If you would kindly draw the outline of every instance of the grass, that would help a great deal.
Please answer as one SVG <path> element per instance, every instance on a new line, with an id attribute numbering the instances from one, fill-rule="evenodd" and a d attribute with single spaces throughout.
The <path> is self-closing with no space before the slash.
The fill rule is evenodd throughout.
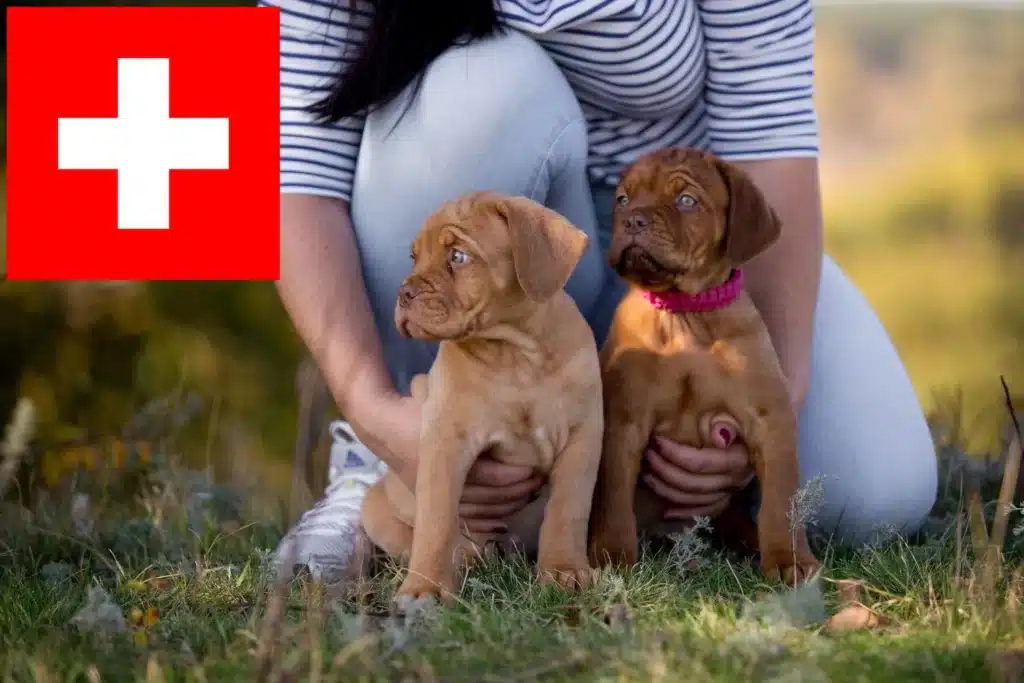
<path id="1" fill-rule="evenodd" d="M 965 515 L 957 499 L 942 498 L 925 530 L 912 540 L 881 530 L 870 545 L 846 549 L 818 539 L 823 571 L 814 581 L 794 591 L 765 581 L 751 561 L 716 551 L 696 532 L 680 535 L 659 551 L 648 548 L 637 568 L 603 572 L 596 584 L 576 596 L 535 584 L 531 566 L 520 556 L 488 558 L 467 574 L 457 605 L 404 621 L 388 615 L 389 600 L 401 577 L 401 568 L 385 565 L 369 582 L 322 585 L 302 576 L 282 585 L 273 582 L 271 554 L 281 528 L 255 513 L 255 491 L 210 487 L 203 477 L 154 452 L 145 461 L 151 468 L 129 504 L 96 493 L 93 469 L 78 472 L 56 487 L 35 491 L 28 506 L 0 503 L 0 676 L 3 681 L 404 681 L 833 681 L 1010 681 L 1024 670 L 1024 566 L 1024 526 L 1015 507 L 1004 561 L 992 586 L 983 577 Z M 0 448 L 6 463 L 31 457 L 32 406 L 22 403 Z M 869 628 L 837 631 L 829 617 L 839 611 L 874 620 Z M 946 443 L 939 451 L 945 472 L 961 456 Z M 991 502 L 999 477 L 988 476 L 982 495 Z M 0 490 L 18 491 L 0 466 Z M 89 506 L 75 502 L 88 489 Z"/>
<path id="2" fill-rule="evenodd" d="M 297 579 L 290 588 L 281 639 L 271 656 L 281 680 L 581 681 L 585 680 L 650 681 L 989 681 L 993 657 L 1024 645 L 1024 626 L 1016 607 L 1024 585 L 1019 571 L 1004 583 L 1002 610 L 990 611 L 973 595 L 966 558 L 952 531 L 915 545 L 895 538 L 883 547 L 827 552 L 824 579 L 794 592 L 764 583 L 752 565 L 708 552 L 683 566 L 670 552 L 647 558 L 635 571 L 607 575 L 579 598 L 533 584 L 526 563 L 493 561 L 469 574 L 460 604 L 414 624 L 400 623 L 382 615 L 398 573 L 387 569 L 358 596 L 321 590 L 318 585 Z M 240 530 L 225 547 L 222 536 L 207 536 L 193 554 L 173 562 L 124 555 L 50 538 L 5 559 L 0 606 L 0 674 L 7 680 L 252 680 L 267 586 L 266 557 Z M 821 627 L 825 614 L 836 609 L 835 579 L 863 580 L 862 601 L 889 621 L 883 630 L 828 635 Z M 80 632 L 73 623 L 91 586 L 104 585 L 118 613 L 127 615 L 130 630 L 110 636 Z M 135 609 L 152 623 L 132 631 L 130 616 Z"/>

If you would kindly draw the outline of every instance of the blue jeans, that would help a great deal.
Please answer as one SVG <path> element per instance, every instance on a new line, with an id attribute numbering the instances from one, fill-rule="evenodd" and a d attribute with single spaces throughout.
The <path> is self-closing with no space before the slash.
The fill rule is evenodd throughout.
<path id="1" fill-rule="evenodd" d="M 624 288 L 603 260 L 610 227 L 612 189 L 591 187 L 587 178 L 587 133 L 581 108 L 560 70 L 537 43 L 517 33 L 512 34 L 451 49 L 429 66 L 417 98 L 410 103 L 407 95 L 369 116 L 360 149 L 351 208 L 367 288 L 389 368 L 399 390 L 406 391 L 412 375 L 429 369 L 437 346 L 401 338 L 392 322 L 396 291 L 410 268 L 409 247 L 420 226 L 442 203 L 470 191 L 487 189 L 530 197 L 561 213 L 591 236 L 591 244 L 566 287 L 602 342 Z M 815 325 L 811 384 L 800 423 L 801 475 L 804 482 L 822 475 L 826 502 L 819 514 L 820 526 L 842 539 L 860 542 L 885 527 L 909 533 L 921 526 L 935 500 L 938 471 L 930 433 L 903 364 L 871 307 L 831 259 L 824 258 Z"/>

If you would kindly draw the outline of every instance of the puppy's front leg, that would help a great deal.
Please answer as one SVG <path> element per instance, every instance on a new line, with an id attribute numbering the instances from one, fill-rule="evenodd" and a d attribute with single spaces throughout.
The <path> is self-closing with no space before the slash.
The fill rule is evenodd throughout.
<path id="1" fill-rule="evenodd" d="M 747 447 L 761 488 L 761 504 L 758 516 L 759 551 L 762 570 L 767 579 L 780 579 L 790 585 L 796 585 L 809 578 L 820 566 L 810 549 L 803 520 L 790 518 L 791 502 L 799 487 L 798 437 L 796 417 L 791 410 L 781 409 L 751 422 L 757 427 L 745 430 L 753 436 Z"/>
<path id="2" fill-rule="evenodd" d="M 449 602 L 455 598 L 456 564 L 454 556 L 456 534 L 458 530 L 458 505 L 468 472 L 476 454 L 471 444 L 458 437 L 451 428 L 440 424 L 425 422 L 421 439 L 415 496 L 416 502 L 412 545 L 407 576 L 397 592 L 396 601 L 433 597 Z"/>
<path id="3" fill-rule="evenodd" d="M 606 397 L 605 428 L 600 466 L 595 492 L 590 523 L 589 558 L 595 566 L 613 565 L 630 566 L 638 561 L 638 537 L 636 511 L 636 493 L 642 462 L 643 452 L 650 435 L 650 418 L 635 414 L 628 406 L 618 405 L 614 397 Z"/>
<path id="4" fill-rule="evenodd" d="M 587 559 L 587 535 L 594 490 L 600 463 L 603 429 L 602 411 L 596 410 L 594 418 L 577 426 L 565 448 L 555 461 L 549 479 L 550 492 L 539 534 L 538 561 L 539 579 L 541 583 L 556 583 L 567 589 L 587 586 L 594 574 Z"/>

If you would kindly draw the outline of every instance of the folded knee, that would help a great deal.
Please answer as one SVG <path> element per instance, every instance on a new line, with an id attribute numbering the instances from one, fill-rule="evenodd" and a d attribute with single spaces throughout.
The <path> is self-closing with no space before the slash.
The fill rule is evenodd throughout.
<path id="1" fill-rule="evenodd" d="M 839 543 L 857 545 L 894 535 L 908 536 L 921 529 L 936 501 L 938 484 L 937 465 L 934 449 L 930 443 L 918 445 L 914 451 L 888 457 L 873 457 L 872 461 L 878 463 L 876 467 L 861 467 L 857 471 L 834 476 L 823 475 L 821 482 L 824 494 L 824 503 L 818 517 L 819 528 Z"/>

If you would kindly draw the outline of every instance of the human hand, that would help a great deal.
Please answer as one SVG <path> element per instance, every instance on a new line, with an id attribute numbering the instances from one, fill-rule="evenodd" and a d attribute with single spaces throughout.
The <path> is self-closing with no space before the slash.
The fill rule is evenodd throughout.
<path id="1" fill-rule="evenodd" d="M 533 496 L 544 484 L 546 478 L 531 468 L 504 464 L 487 457 L 480 457 L 470 469 L 460 502 L 459 514 L 470 531 L 481 533 L 504 533 L 507 528 L 504 520 L 519 511 L 533 500 Z"/>
<path id="2" fill-rule="evenodd" d="M 670 504 L 664 519 L 691 519 L 698 516 L 715 517 L 725 510 L 734 494 L 747 486 L 755 475 L 744 446 L 736 440 L 735 430 L 729 425 L 716 424 L 712 429 L 712 447 L 700 449 L 685 446 L 656 437 L 644 455 L 648 470 L 642 480 L 655 494 Z"/>

